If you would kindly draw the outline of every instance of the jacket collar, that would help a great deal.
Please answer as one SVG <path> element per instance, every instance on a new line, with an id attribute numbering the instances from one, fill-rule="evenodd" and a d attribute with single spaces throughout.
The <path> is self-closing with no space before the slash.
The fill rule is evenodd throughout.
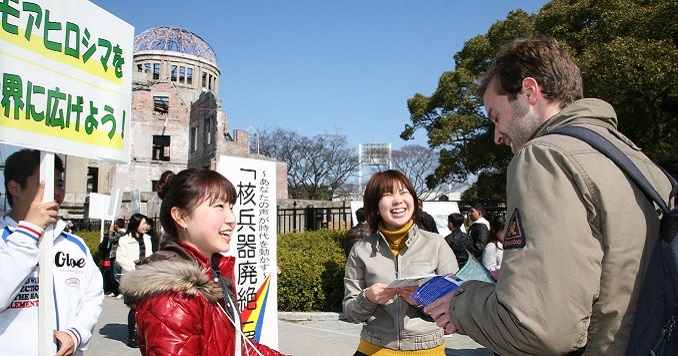
<path id="1" fill-rule="evenodd" d="M 618 122 L 617 116 L 612 106 L 608 103 L 602 100 L 593 98 L 587 98 L 578 100 L 564 108 L 558 113 L 545 122 L 535 133 L 532 137 L 538 137 L 558 127 L 576 124 L 589 124 L 606 127 L 616 130 Z"/>

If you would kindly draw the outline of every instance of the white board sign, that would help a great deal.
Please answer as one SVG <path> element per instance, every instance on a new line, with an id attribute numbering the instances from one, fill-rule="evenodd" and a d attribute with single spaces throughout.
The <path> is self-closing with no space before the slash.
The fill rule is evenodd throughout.
<path id="1" fill-rule="evenodd" d="M 233 183 L 238 193 L 238 198 L 233 210 L 236 217 L 236 231 L 231 242 L 231 248 L 227 255 L 236 257 L 235 279 L 242 329 L 246 336 L 275 349 L 278 349 L 277 302 L 277 242 L 276 229 L 277 225 L 276 172 L 275 162 L 227 156 L 221 155 L 217 170 Z"/>
<path id="2" fill-rule="evenodd" d="M 3 84 L 0 96 L 0 142 L 52 152 L 90 158 L 129 162 L 129 132 L 131 116 L 131 94 L 134 28 L 128 24 L 88 1 L 80 0 L 3 1 L 2 19 L 3 25 L 0 29 L 0 74 Z"/>

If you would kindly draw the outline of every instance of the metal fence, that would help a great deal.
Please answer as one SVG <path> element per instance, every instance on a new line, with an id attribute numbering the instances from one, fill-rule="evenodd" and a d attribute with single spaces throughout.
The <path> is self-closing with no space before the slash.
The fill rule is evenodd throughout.
<path id="1" fill-rule="evenodd" d="M 352 210 L 349 203 L 342 206 L 324 207 L 314 207 L 312 204 L 305 207 L 288 207 L 284 208 L 278 207 L 277 212 L 277 233 L 282 234 L 291 232 L 312 231 L 323 228 L 336 230 L 343 229 L 348 229 L 354 225 Z M 100 230 L 101 220 L 90 220 L 88 221 L 74 221 L 77 230 L 90 230 L 88 231 Z M 486 216 L 489 218 L 494 215 L 501 215 L 505 216 L 506 212 L 504 207 L 486 207 Z M 470 207 L 463 205 L 460 209 L 462 214 L 467 218 Z M 159 226 L 159 221 L 155 218 L 150 218 L 155 221 L 155 226 Z M 110 222 L 104 227 L 107 229 Z"/>
<path id="2" fill-rule="evenodd" d="M 277 233 L 280 234 L 291 232 L 296 232 L 309 230 L 312 231 L 322 228 L 333 229 L 348 229 L 353 225 L 352 220 L 352 214 L 350 206 L 330 207 L 320 207 L 316 208 L 312 204 L 305 207 L 277 208 Z"/>

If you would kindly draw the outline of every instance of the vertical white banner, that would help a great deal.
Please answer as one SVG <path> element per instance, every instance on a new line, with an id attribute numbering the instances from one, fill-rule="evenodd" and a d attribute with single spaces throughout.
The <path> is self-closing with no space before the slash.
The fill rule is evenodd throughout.
<path id="1" fill-rule="evenodd" d="M 232 238 L 230 251 L 227 255 L 236 257 L 235 282 L 243 331 L 248 338 L 252 338 L 270 347 L 278 349 L 277 286 L 277 238 L 276 234 L 277 220 L 276 185 L 276 171 L 275 162 L 227 156 L 222 155 L 219 160 L 218 171 L 232 182 L 239 194 L 234 210 L 236 217 L 236 232 Z"/>

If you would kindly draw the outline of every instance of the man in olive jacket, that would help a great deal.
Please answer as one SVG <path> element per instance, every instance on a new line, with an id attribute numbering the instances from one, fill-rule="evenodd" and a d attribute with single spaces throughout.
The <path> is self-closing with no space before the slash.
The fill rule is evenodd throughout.
<path id="1" fill-rule="evenodd" d="M 629 156 L 662 196 L 669 197 L 670 184 L 665 175 L 634 144 L 618 131 L 616 114 L 608 103 L 597 99 L 583 99 L 582 79 L 579 69 L 555 39 L 544 35 L 525 39 L 517 39 L 501 48 L 480 85 L 486 111 L 495 126 L 495 143 L 509 145 L 515 154 L 507 171 L 507 211 L 509 220 L 505 234 L 502 270 L 496 285 L 473 281 L 466 282 L 457 290 L 434 302 L 425 309 L 449 332 L 460 331 L 501 355 L 558 354 L 623 355 L 627 347 L 639 293 L 649 257 L 659 228 L 656 208 L 613 162 L 584 142 L 572 137 L 543 134 L 557 127 L 574 125 L 587 127 L 604 136 Z"/>

